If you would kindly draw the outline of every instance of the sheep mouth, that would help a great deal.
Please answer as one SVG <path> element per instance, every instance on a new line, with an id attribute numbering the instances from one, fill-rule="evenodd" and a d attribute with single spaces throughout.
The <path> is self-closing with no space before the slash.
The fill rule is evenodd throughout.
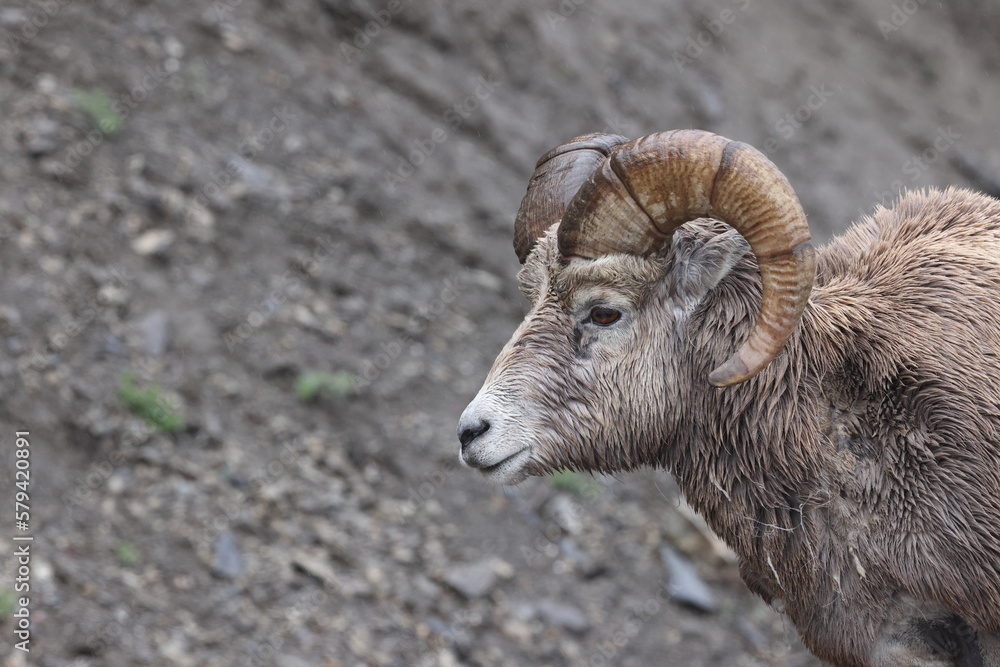
<path id="1" fill-rule="evenodd" d="M 530 457 L 530 448 L 524 448 L 491 465 L 477 468 L 485 477 L 496 480 L 509 485 L 517 484 L 528 476 L 524 465 Z"/>

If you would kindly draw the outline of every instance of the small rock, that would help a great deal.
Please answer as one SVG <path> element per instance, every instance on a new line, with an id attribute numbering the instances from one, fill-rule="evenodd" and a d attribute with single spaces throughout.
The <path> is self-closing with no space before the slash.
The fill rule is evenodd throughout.
<path id="1" fill-rule="evenodd" d="M 104 354 L 119 357 L 126 357 L 128 353 L 126 348 L 119 338 L 113 334 L 109 333 L 104 336 L 101 348 L 101 353 Z"/>
<path id="2" fill-rule="evenodd" d="M 97 302 L 105 306 L 120 305 L 124 304 L 129 300 L 130 293 L 125 289 L 115 285 L 109 284 L 101 286 L 98 290 L 97 297 Z"/>
<path id="3" fill-rule="evenodd" d="M 45 255 L 37 260 L 40 268 L 47 273 L 54 275 L 63 273 L 65 269 L 65 261 L 60 257 L 52 255 Z"/>
<path id="4" fill-rule="evenodd" d="M 229 579 L 235 579 L 243 570 L 243 560 L 232 532 L 226 531 L 219 535 L 216 541 L 213 563 L 213 571 L 219 576 Z"/>
<path id="5" fill-rule="evenodd" d="M 204 411 L 202 419 L 202 424 L 207 434 L 211 437 L 221 441 L 225 433 L 221 420 L 215 412 L 209 411 Z"/>
<path id="6" fill-rule="evenodd" d="M 345 85 L 340 83 L 334 82 L 329 85 L 328 92 L 335 106 L 344 107 L 350 106 L 354 102 L 355 98 L 349 88 Z"/>
<path id="7" fill-rule="evenodd" d="M 313 550 L 309 551 L 296 551 L 292 556 L 292 563 L 304 572 L 318 579 L 331 588 L 337 587 L 339 582 L 339 578 L 329 563 L 329 560 L 325 553 L 320 550 Z"/>
<path id="8" fill-rule="evenodd" d="M 450 587 L 467 599 L 472 599 L 484 596 L 497 584 L 498 576 L 494 566 L 494 558 L 486 558 L 472 563 L 455 567 L 444 575 L 444 582 Z"/>
<path id="9" fill-rule="evenodd" d="M 144 256 L 155 255 L 163 253 L 175 241 L 175 235 L 173 231 L 166 229 L 154 229 L 146 232 L 132 241 L 132 248 L 138 254 Z"/>
<path id="10" fill-rule="evenodd" d="M 513 577 L 515 573 L 514 567 L 511 564 L 504 560 L 499 558 L 494 558 L 492 564 L 493 570 L 501 579 L 509 579 Z"/>
<path id="11" fill-rule="evenodd" d="M 179 40 L 172 36 L 167 36 L 164 40 L 163 47 L 168 57 L 176 59 L 182 59 L 185 53 L 185 49 L 183 45 Z"/>
<path id="12" fill-rule="evenodd" d="M 47 583 L 52 579 L 53 573 L 53 566 L 48 562 L 43 560 L 39 560 L 32 563 L 32 573 L 37 580 L 42 583 Z"/>
<path id="13" fill-rule="evenodd" d="M 57 136 L 59 124 L 47 118 L 41 118 L 31 123 L 23 132 L 22 141 L 28 155 L 35 157 L 51 152 L 58 147 Z"/>
<path id="14" fill-rule="evenodd" d="M 426 625 L 429 630 L 451 642 L 457 641 L 459 633 L 464 631 L 464 629 L 455 627 L 451 625 L 439 618 L 431 616 L 423 620 L 424 625 Z"/>
<path id="15" fill-rule="evenodd" d="M 568 537 L 563 537 L 558 544 L 560 550 L 572 563 L 577 572 L 586 579 L 592 578 L 602 573 L 606 566 L 601 562 L 596 560 L 585 552 L 577 545 L 575 541 Z"/>
<path id="16" fill-rule="evenodd" d="M 211 285 L 214 281 L 214 275 L 209 271 L 200 267 L 193 267 L 189 270 L 188 275 L 189 279 L 196 285 L 200 287 L 205 287 Z"/>
<path id="17" fill-rule="evenodd" d="M 590 628 L 590 624 L 584 613 L 577 607 L 550 599 L 542 599 L 536 605 L 538 613 L 548 624 L 563 628 L 571 632 L 582 634 Z"/>
<path id="18" fill-rule="evenodd" d="M 268 168 L 255 163 L 239 155 L 234 155 L 227 163 L 226 168 L 229 172 L 237 174 L 241 182 L 246 188 L 247 193 L 271 200 L 281 200 L 289 198 L 292 193 L 291 188 L 286 183 L 282 182 L 278 176 Z"/>
<path id="19" fill-rule="evenodd" d="M 196 661 L 191 658 L 191 650 L 185 637 L 177 635 L 171 637 L 166 641 L 159 645 L 159 652 L 164 657 L 172 664 L 184 667 L 196 664 Z"/>
<path id="20" fill-rule="evenodd" d="M 169 320 L 165 311 L 158 309 L 152 311 L 139 322 L 139 329 L 143 337 L 142 346 L 144 351 L 151 356 L 158 357 L 162 356 L 167 349 L 169 334 Z"/>
<path id="21" fill-rule="evenodd" d="M 5 341 L 5 348 L 8 354 L 12 357 L 17 357 L 21 355 L 25 347 L 23 339 L 18 336 L 12 336 Z"/>
<path id="22" fill-rule="evenodd" d="M 214 239 L 215 231 L 215 216 L 211 211 L 197 203 L 192 201 L 185 204 L 184 217 L 186 222 L 185 231 L 198 240 L 207 242 Z"/>
<path id="23" fill-rule="evenodd" d="M 579 535 L 583 529 L 583 525 L 579 515 L 579 505 L 565 494 L 559 494 L 554 497 L 549 506 L 549 510 L 553 520 L 557 525 L 571 535 Z"/>
<path id="24" fill-rule="evenodd" d="M 523 646 L 531 646 L 534 640 L 534 633 L 531 625 L 522 618 L 512 617 L 500 619 L 499 626 L 503 633 Z"/>
<path id="25" fill-rule="evenodd" d="M 222 36 L 224 46 L 229 50 L 238 53 L 246 50 L 249 45 L 247 39 L 235 31 L 235 29 L 228 29 L 223 31 Z"/>
<path id="26" fill-rule="evenodd" d="M 693 565 L 665 544 L 660 551 L 662 560 L 668 572 L 669 580 L 667 587 L 668 594 L 676 601 L 706 613 L 714 613 L 718 607 L 716 600 L 708 587 L 699 576 Z"/>
<path id="27" fill-rule="evenodd" d="M 367 625 L 362 625 L 358 624 L 351 628 L 347 634 L 347 643 L 350 650 L 357 656 L 367 656 L 371 654 L 372 645 L 370 631 Z"/>
<path id="28" fill-rule="evenodd" d="M 354 577 L 355 578 L 344 578 L 338 582 L 336 590 L 346 598 L 351 598 L 356 597 L 367 598 L 372 597 L 373 591 L 372 586 L 362 579 Z"/>
<path id="29" fill-rule="evenodd" d="M 418 573 L 414 578 L 412 582 L 413 588 L 416 593 L 423 596 L 428 600 L 435 600 L 440 594 L 441 590 L 439 586 L 422 574 Z"/>

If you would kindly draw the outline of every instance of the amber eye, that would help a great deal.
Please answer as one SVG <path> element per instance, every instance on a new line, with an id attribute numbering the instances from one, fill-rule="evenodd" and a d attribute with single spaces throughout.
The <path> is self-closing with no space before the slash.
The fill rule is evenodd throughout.
<path id="1" fill-rule="evenodd" d="M 591 320 L 596 324 L 605 326 L 615 323 L 621 316 L 620 311 L 605 307 L 595 307 L 591 309 L 590 314 Z"/>

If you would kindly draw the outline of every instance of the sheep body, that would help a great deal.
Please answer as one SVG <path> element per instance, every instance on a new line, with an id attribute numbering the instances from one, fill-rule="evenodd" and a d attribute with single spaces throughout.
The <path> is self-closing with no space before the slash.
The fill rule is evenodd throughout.
<path id="1" fill-rule="evenodd" d="M 760 306 L 762 282 L 745 240 L 706 218 L 681 227 L 668 248 L 649 258 L 615 255 L 584 262 L 560 258 L 553 227 L 531 252 L 519 278 L 533 308 L 499 356 L 483 388 L 462 419 L 484 419 L 489 429 L 462 451 L 463 460 L 498 481 L 511 483 L 563 467 L 610 472 L 652 465 L 671 470 L 691 504 L 740 557 L 740 573 L 750 589 L 787 613 L 814 654 L 837 665 L 1000 665 L 1000 202 L 966 190 L 908 192 L 893 209 L 882 209 L 818 251 L 816 283 L 802 319 L 780 355 L 755 378 L 722 391 L 706 384 L 705 376 L 747 337 Z M 594 303 L 614 305 L 623 315 L 615 327 L 598 327 L 584 318 Z"/>
<path id="2" fill-rule="evenodd" d="M 751 588 L 768 600 L 781 600 L 809 646 L 819 655 L 838 664 L 904 664 L 894 652 L 919 625 L 953 625 L 952 635 L 1000 637 L 1000 300 L 1000 202 L 969 191 L 911 193 L 819 251 L 817 280 L 800 328 L 781 358 L 753 385 L 731 392 L 702 392 L 700 407 L 727 420 L 718 447 L 664 447 L 662 462 L 688 481 L 682 485 L 690 501 L 741 555 L 741 574 Z M 722 338 L 708 336 L 734 317 L 751 319 L 758 290 L 750 262 L 745 262 L 691 321 L 695 350 L 708 350 Z M 721 448 L 726 444 L 759 452 L 763 460 L 750 465 Z M 730 485 L 728 500 L 718 488 L 698 482 L 706 470 Z M 775 481 L 796 481 L 780 489 Z"/>

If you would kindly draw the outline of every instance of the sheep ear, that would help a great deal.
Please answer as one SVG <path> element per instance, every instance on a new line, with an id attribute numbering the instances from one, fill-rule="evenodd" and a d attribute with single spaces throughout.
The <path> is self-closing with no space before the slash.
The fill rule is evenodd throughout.
<path id="1" fill-rule="evenodd" d="M 707 240 L 694 238 L 677 239 L 678 243 L 675 254 L 675 263 L 673 271 L 673 296 L 681 303 L 688 307 L 693 307 L 699 304 L 721 281 L 750 249 L 749 244 L 740 234 L 733 230 L 712 237 Z"/>

